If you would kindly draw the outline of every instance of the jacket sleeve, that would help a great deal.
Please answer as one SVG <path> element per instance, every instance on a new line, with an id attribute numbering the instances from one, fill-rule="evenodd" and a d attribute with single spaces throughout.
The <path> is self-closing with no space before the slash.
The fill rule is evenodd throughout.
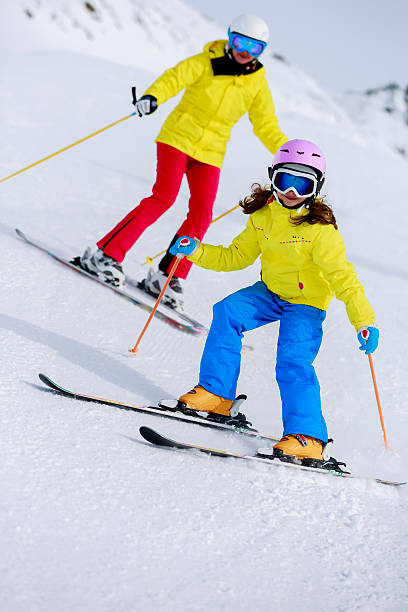
<path id="1" fill-rule="evenodd" d="M 252 264 L 261 252 L 256 233 L 251 217 L 250 217 L 244 230 L 237 236 L 233 240 L 229 247 L 217 246 L 202 243 L 196 253 L 188 258 L 192 262 L 201 267 L 217 271 L 232 271 L 242 269 Z"/>
<path id="2" fill-rule="evenodd" d="M 251 106 L 248 111 L 249 118 L 253 126 L 253 132 L 261 141 L 271 153 L 275 154 L 278 148 L 290 139 L 282 132 L 278 124 L 278 120 L 275 111 L 274 103 L 265 77 L 261 86 Z"/>
<path id="3" fill-rule="evenodd" d="M 203 53 L 201 53 L 183 60 L 174 67 L 167 70 L 145 91 L 143 95 L 151 95 L 156 98 L 158 104 L 162 104 L 172 97 L 176 95 L 183 89 L 197 80 L 204 71 L 209 58 Z"/>
<path id="4" fill-rule="evenodd" d="M 365 295 L 363 287 L 358 280 L 354 266 L 347 260 L 344 242 L 338 230 L 331 226 L 323 226 L 313 249 L 313 260 L 320 268 L 324 277 L 337 298 L 345 303 L 347 314 L 352 325 L 358 330 L 362 327 L 374 324 L 375 314 Z"/>

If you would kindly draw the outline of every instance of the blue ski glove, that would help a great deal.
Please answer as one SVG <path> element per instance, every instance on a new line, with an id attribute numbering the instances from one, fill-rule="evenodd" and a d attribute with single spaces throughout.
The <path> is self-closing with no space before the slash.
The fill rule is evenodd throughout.
<path id="1" fill-rule="evenodd" d="M 377 349 L 379 340 L 379 329 L 370 325 L 369 327 L 364 327 L 359 330 L 357 334 L 358 340 L 360 343 L 359 351 L 360 350 L 364 351 L 366 355 L 373 353 Z"/>
<path id="2" fill-rule="evenodd" d="M 183 255 L 191 255 L 198 250 L 200 244 L 200 240 L 196 239 L 186 236 L 182 236 L 176 240 L 176 241 L 169 249 L 170 254 L 175 255 L 179 254 Z"/>

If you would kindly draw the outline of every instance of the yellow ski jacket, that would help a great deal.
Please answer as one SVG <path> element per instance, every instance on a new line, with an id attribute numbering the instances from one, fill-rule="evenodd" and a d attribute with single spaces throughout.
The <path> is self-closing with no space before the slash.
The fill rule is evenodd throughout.
<path id="1" fill-rule="evenodd" d="M 250 74 L 214 76 L 211 60 L 223 56 L 226 41 L 221 40 L 206 44 L 203 52 L 182 61 L 174 67 L 164 72 L 143 94 L 155 96 L 159 105 L 176 95 L 184 88 L 185 92 L 178 106 L 173 110 L 164 123 L 156 141 L 170 145 L 204 163 L 221 167 L 232 127 L 247 111 L 255 134 L 270 151 L 274 154 L 281 145 L 288 140 L 279 127 L 271 94 L 266 79 L 264 66 Z"/>
<path id="2" fill-rule="evenodd" d="M 272 198 L 264 207 L 250 215 L 245 229 L 234 239 L 229 247 L 202 244 L 194 255 L 187 258 L 201 267 L 218 271 L 231 271 L 245 268 L 261 256 L 262 279 L 269 289 L 282 299 L 292 303 L 310 305 L 326 311 L 333 296 L 344 302 L 350 322 L 358 330 L 362 327 L 374 324 L 374 313 L 364 293 L 364 289 L 358 280 L 353 265 L 347 261 L 344 242 L 338 230 L 333 225 L 311 224 L 306 223 L 296 226 L 291 223 L 290 217 L 296 218 L 298 213 L 283 207 Z M 305 215 L 307 211 L 302 210 L 299 215 Z"/>

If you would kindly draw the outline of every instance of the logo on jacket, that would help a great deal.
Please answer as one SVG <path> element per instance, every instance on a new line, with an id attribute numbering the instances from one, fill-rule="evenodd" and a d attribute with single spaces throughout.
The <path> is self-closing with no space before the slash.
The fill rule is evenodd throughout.
<path id="1" fill-rule="evenodd" d="M 292 235 L 291 240 L 281 241 L 280 242 L 281 245 L 289 244 L 302 243 L 306 244 L 307 243 L 311 243 L 312 241 L 311 240 L 307 240 L 303 237 L 295 235 Z M 265 239 L 268 240 L 272 238 L 272 236 L 270 236 L 266 235 L 263 227 L 255 226 L 255 229 L 260 231 L 262 232 Z"/>
<path id="2" fill-rule="evenodd" d="M 307 240 L 303 237 L 294 235 L 291 238 L 291 240 L 284 241 L 280 241 L 281 246 L 282 245 L 287 244 L 304 243 L 304 244 L 313 242 L 311 240 Z"/>

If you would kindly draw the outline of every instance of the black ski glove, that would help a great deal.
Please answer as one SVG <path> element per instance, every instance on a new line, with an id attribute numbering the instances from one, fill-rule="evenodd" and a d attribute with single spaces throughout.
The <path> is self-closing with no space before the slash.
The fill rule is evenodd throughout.
<path id="1" fill-rule="evenodd" d="M 143 95 L 140 99 L 136 101 L 135 106 L 138 113 L 140 117 L 145 115 L 149 115 L 156 111 L 157 107 L 158 107 L 157 100 L 154 96 L 148 95 Z"/>

